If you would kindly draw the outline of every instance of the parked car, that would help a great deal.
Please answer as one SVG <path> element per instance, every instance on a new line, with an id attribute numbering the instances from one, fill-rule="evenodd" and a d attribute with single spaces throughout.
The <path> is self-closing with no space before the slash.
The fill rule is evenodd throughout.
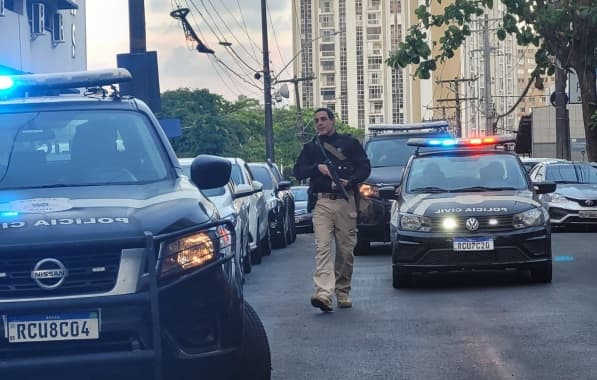
<path id="1" fill-rule="evenodd" d="M 359 186 L 360 200 L 359 199 L 357 226 L 358 230 L 357 241 L 354 251 L 354 255 L 365 255 L 370 251 L 370 242 L 390 242 L 390 219 L 391 203 L 386 199 L 382 199 L 379 195 L 379 189 L 384 186 L 390 186 L 399 187 L 404 169 L 410 156 L 415 152 L 416 148 L 407 145 L 408 138 L 424 137 L 435 138 L 452 137 L 448 124 L 445 120 L 412 124 L 380 124 L 370 125 L 368 129 L 369 133 L 365 136 L 364 147 L 371 164 L 371 172 L 369 177 Z"/>
<path id="2" fill-rule="evenodd" d="M 248 196 L 250 204 L 249 211 L 249 222 L 250 244 L 252 262 L 255 264 L 261 263 L 262 257 L 270 255 L 271 251 L 270 233 L 269 226 L 268 212 L 262 183 L 256 180 L 253 176 L 246 162 L 240 158 L 232 158 L 230 157 L 226 159 L 232 164 L 231 178 L 236 186 L 245 185 L 251 186 L 254 190 L 254 193 Z"/>
<path id="3" fill-rule="evenodd" d="M 234 247 L 235 231 L 230 221 L 221 218 L 216 206 L 199 191 L 224 186 L 230 179 L 231 163 L 217 156 L 199 155 L 192 161 L 190 179 L 184 173 L 159 122 L 145 102 L 118 93 L 116 84 L 132 79 L 127 69 L 107 70 L 0 77 L 0 317 L 0 378 L 5 379 L 33 379 L 43 374 L 59 379 L 186 378 L 199 374 L 205 378 L 218 378 L 227 374 L 237 378 L 270 379 L 271 367 L 269 346 L 263 324 L 243 296 L 242 273 Z"/>
<path id="4" fill-rule="evenodd" d="M 308 198 L 308 186 L 292 186 L 290 189 L 294 196 L 294 202 L 295 206 L 294 211 L 294 220 L 296 227 L 297 231 L 308 232 L 312 232 L 313 230 L 312 212 L 307 210 Z"/>
<path id="5" fill-rule="evenodd" d="M 275 248 L 285 248 L 290 242 L 290 237 L 291 233 L 290 226 L 290 218 L 292 217 L 289 213 L 289 209 L 286 204 L 281 191 L 289 190 L 291 182 L 285 181 L 278 183 L 273 172 L 267 163 L 249 163 L 248 165 L 251 172 L 254 177 L 263 184 L 264 191 L 268 213 L 269 227 L 272 245 Z"/>
<path id="6" fill-rule="evenodd" d="M 284 202 L 286 206 L 289 211 L 289 215 L 294 215 L 295 209 L 295 202 L 293 192 L 289 190 L 280 190 L 278 195 Z M 285 187 L 286 182 L 288 182 L 290 187 L 291 182 L 285 179 L 282 174 L 277 165 L 268 160 L 266 161 L 278 183 L 279 184 L 285 184 L 281 187 Z M 291 243 L 296 240 L 296 228 L 294 219 L 290 217 L 290 235 L 288 238 L 288 242 Z"/>
<path id="7" fill-rule="evenodd" d="M 541 157 L 520 157 L 521 160 L 527 172 L 530 172 L 533 168 L 533 167 L 539 163 L 544 162 L 566 162 L 566 160 L 562 159 L 553 158 Z"/>
<path id="8" fill-rule="evenodd" d="M 241 185 L 237 186 L 230 180 L 226 185 L 210 189 L 205 189 L 202 191 L 216 206 L 222 218 L 231 221 L 235 228 L 236 236 L 236 242 L 238 259 L 242 268 L 244 273 L 250 273 L 252 268 L 250 255 L 249 214 L 249 197 L 255 190 L 249 185 Z M 179 158 L 179 162 L 186 175 L 190 178 L 191 170 L 192 158 Z"/>
<path id="9" fill-rule="evenodd" d="M 554 227 L 578 224 L 582 225 L 591 224 L 597 224 L 597 168 L 589 163 L 583 162 L 557 162 L 551 161 L 538 163 L 531 171 L 530 176 L 533 181 L 552 181 L 556 183 L 556 189 L 554 193 L 542 195 L 542 200 L 547 203 L 551 223 Z"/>

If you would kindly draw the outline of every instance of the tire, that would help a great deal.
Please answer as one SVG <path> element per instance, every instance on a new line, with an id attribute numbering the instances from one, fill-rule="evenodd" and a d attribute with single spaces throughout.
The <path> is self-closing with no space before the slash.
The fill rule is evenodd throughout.
<path id="1" fill-rule="evenodd" d="M 272 248 L 271 243 L 271 239 L 269 230 L 269 226 L 266 230 L 266 236 L 264 236 L 261 240 L 259 244 L 259 248 L 261 251 L 261 255 L 263 256 L 267 256 L 271 255 Z"/>
<path id="2" fill-rule="evenodd" d="M 289 211 L 290 211 L 287 207 L 286 209 L 285 216 L 286 223 L 285 225 L 286 229 L 286 233 L 285 231 L 286 237 L 287 245 L 290 245 L 293 241 L 292 237 L 293 231 L 292 224 L 293 218 L 291 221 Z"/>
<path id="3" fill-rule="evenodd" d="M 393 288 L 397 289 L 408 288 L 413 287 L 413 276 L 411 272 L 403 270 L 397 268 L 393 268 L 393 277 L 392 275 L 393 283 Z"/>
<path id="4" fill-rule="evenodd" d="M 272 243 L 273 248 L 279 249 L 280 248 L 285 248 L 288 246 L 287 233 L 287 229 L 286 220 L 282 220 L 278 223 L 282 225 L 281 229 L 281 234 L 275 236 Z"/>
<path id="5" fill-rule="evenodd" d="M 296 241 L 297 235 L 297 230 L 295 221 L 294 216 L 294 207 L 292 207 L 289 214 L 291 230 L 291 238 L 290 242 L 292 243 Z"/>
<path id="6" fill-rule="evenodd" d="M 357 243 L 354 248 L 353 252 L 355 256 L 364 256 L 368 255 L 371 247 L 370 246 L 370 242 L 365 240 L 361 240 L 357 238 Z"/>
<path id="7" fill-rule="evenodd" d="M 552 283 L 552 262 L 550 261 L 545 263 L 535 264 L 531 269 L 531 280 L 536 283 Z"/>
<path id="8" fill-rule="evenodd" d="M 262 258 L 262 249 L 260 245 L 259 231 L 259 227 L 257 229 L 257 234 L 256 241 L 258 242 L 257 247 L 254 251 L 252 251 L 250 255 L 251 257 L 251 262 L 253 265 L 257 265 L 261 264 Z M 259 222 L 258 221 L 258 226 L 259 226 Z"/>
<path id="9" fill-rule="evenodd" d="M 243 336 L 238 358 L 238 364 L 235 376 L 233 378 L 236 380 L 244 379 L 265 380 L 271 379 L 271 356 L 269 344 L 265 329 L 259 317 L 252 307 L 245 300 L 244 304 L 243 325 Z"/>

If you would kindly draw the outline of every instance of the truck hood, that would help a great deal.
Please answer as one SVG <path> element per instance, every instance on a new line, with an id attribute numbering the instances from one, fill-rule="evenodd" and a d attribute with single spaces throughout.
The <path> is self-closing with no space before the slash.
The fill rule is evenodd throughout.
<path id="1" fill-rule="evenodd" d="M 519 191 L 507 192 L 501 191 L 499 192 L 450 193 L 432 194 L 419 194 L 405 195 L 404 200 L 401 206 L 400 212 L 432 217 L 436 217 L 449 214 L 454 215 L 470 216 L 493 215 L 511 215 L 525 211 L 534 208 L 541 207 L 540 203 L 534 200 L 530 191 Z"/>
<path id="2" fill-rule="evenodd" d="M 597 199 L 597 184 L 558 184 L 555 192 L 569 198 L 581 200 L 585 200 L 588 199 L 593 200 Z"/>
<path id="3" fill-rule="evenodd" d="M 3 246 L 37 243 L 60 243 L 82 241 L 142 237 L 146 231 L 155 235 L 174 231 L 208 222 L 218 215 L 214 205 L 203 196 L 199 190 L 186 179 L 181 179 L 162 181 L 154 184 L 115 186 L 94 186 L 0 191 L 0 238 Z"/>
<path id="4" fill-rule="evenodd" d="M 363 182 L 374 185 L 381 187 L 382 186 L 396 186 L 400 184 L 403 174 L 404 166 L 390 166 L 388 167 L 375 167 L 371 168 L 370 176 Z"/>

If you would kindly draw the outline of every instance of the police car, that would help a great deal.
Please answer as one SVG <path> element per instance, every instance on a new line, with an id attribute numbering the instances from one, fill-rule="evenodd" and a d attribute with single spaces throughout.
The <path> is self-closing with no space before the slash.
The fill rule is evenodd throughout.
<path id="1" fill-rule="evenodd" d="M 507 136 L 490 136 L 482 138 L 458 139 L 409 139 L 408 145 L 426 149 L 417 152 L 410 158 L 405 170 L 400 188 L 386 187 L 379 190 L 382 198 L 394 200 L 391 212 L 391 226 L 393 277 L 393 287 L 398 288 L 412 286 L 413 273 L 470 269 L 528 268 L 536 282 L 552 282 L 551 233 L 548 214 L 538 199 L 538 194 L 554 192 L 555 183 L 531 183 L 522 164 L 515 154 L 494 148 L 515 140 Z"/>
<path id="2" fill-rule="evenodd" d="M 197 189 L 184 173 L 157 119 L 143 102 L 101 88 L 131 79 L 126 69 L 86 72 L 0 77 L 0 379 L 88 379 L 216 378 L 220 377 L 270 379 L 270 351 L 263 326 L 253 309 L 244 301 L 239 263 L 235 255 L 235 237 L 233 225 L 219 216 L 215 207 L 199 190 L 223 186 L 230 180 L 230 162 L 214 156 L 197 156 L 191 164 L 191 177 Z M 87 87 L 84 94 L 75 93 L 56 95 L 71 87 Z"/>

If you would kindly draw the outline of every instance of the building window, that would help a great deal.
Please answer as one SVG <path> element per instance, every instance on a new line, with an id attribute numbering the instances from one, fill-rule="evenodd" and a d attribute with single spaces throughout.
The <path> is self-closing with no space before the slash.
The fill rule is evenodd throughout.
<path id="1" fill-rule="evenodd" d="M 321 77 L 321 79 L 323 86 L 335 86 L 335 75 L 333 74 L 323 74 Z"/>
<path id="2" fill-rule="evenodd" d="M 329 0 L 327 0 L 321 2 L 320 7 L 322 13 L 329 13 L 333 11 L 333 1 Z"/>
<path id="3" fill-rule="evenodd" d="M 383 60 L 381 56 L 370 56 L 368 59 L 368 69 L 371 70 L 379 70 L 381 69 L 381 65 Z"/>
<path id="4" fill-rule="evenodd" d="M 379 25 L 379 18 L 377 13 L 368 13 L 368 25 Z"/>
<path id="5" fill-rule="evenodd" d="M 335 100 L 335 89 L 325 89 L 321 91 L 321 94 L 323 98 L 323 100 L 327 101 L 331 101 Z"/>
<path id="6" fill-rule="evenodd" d="M 327 57 L 336 55 L 335 54 L 335 45 L 333 44 L 321 44 L 320 47 L 320 52 L 322 57 Z"/>
<path id="7" fill-rule="evenodd" d="M 379 99 L 382 97 L 383 91 L 383 87 L 381 86 L 375 85 L 377 86 L 370 86 L 369 89 L 369 98 L 372 99 Z"/>
<path id="8" fill-rule="evenodd" d="M 320 26 L 323 28 L 330 28 L 334 27 L 334 16 L 331 14 L 325 14 L 319 16 Z"/>
<path id="9" fill-rule="evenodd" d="M 377 72 L 373 72 L 369 73 L 369 84 L 372 85 L 377 85 L 381 84 L 381 73 Z"/>
<path id="10" fill-rule="evenodd" d="M 321 63 L 321 70 L 324 71 L 334 71 L 335 69 L 335 61 L 333 60 L 322 60 Z"/>
<path id="11" fill-rule="evenodd" d="M 379 40 L 381 35 L 381 27 L 368 27 L 367 30 L 367 40 L 370 41 L 375 40 Z"/>
<path id="12" fill-rule="evenodd" d="M 377 101 L 373 102 L 370 102 L 370 113 L 375 114 L 379 114 L 383 113 L 383 102 L 381 101 Z"/>

